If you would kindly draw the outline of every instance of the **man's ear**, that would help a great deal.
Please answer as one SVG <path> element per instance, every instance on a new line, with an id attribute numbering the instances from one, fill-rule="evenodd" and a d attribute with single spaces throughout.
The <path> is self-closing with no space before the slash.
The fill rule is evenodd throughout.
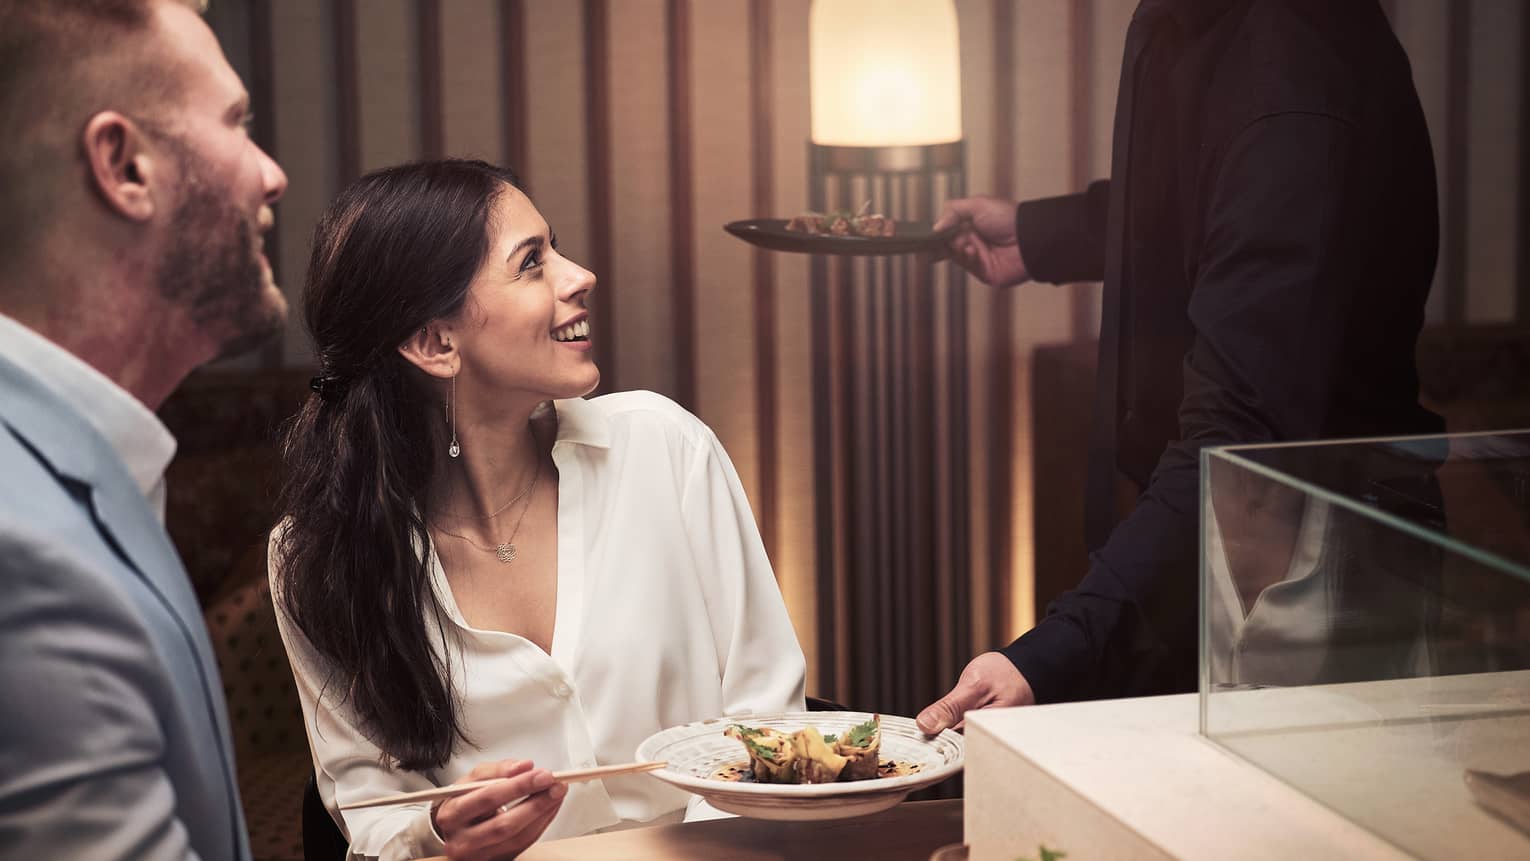
<path id="1" fill-rule="evenodd" d="M 159 162 L 145 147 L 146 139 L 142 129 L 129 118 L 115 111 L 103 111 L 91 117 L 84 129 L 82 143 L 92 185 L 107 206 L 124 217 L 136 221 L 146 221 L 154 215 L 156 203 L 154 192 L 159 179 Z"/>
<path id="2" fill-rule="evenodd" d="M 451 329 L 440 322 L 433 322 L 414 333 L 398 347 L 400 353 L 409 361 L 431 376 L 447 380 L 456 375 L 461 365 L 461 355 L 456 346 Z"/>

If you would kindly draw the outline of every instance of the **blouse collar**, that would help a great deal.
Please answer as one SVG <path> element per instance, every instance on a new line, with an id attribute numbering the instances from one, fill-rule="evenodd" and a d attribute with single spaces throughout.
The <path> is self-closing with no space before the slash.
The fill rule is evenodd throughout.
<path id="1" fill-rule="evenodd" d="M 551 404 L 556 413 L 557 425 L 556 445 L 566 442 L 607 450 L 611 444 L 610 422 L 604 411 L 583 398 L 554 400 Z"/>

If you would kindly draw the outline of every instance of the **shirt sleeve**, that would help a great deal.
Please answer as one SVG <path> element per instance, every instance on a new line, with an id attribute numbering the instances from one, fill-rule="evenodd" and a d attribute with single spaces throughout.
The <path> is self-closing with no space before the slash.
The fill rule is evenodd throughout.
<path id="1" fill-rule="evenodd" d="M 703 429 L 702 439 L 689 470 L 681 505 L 697 570 L 703 574 L 711 625 L 718 655 L 724 713 L 730 716 L 804 710 L 805 662 L 743 488 L 724 449 L 711 431 Z"/>
<path id="2" fill-rule="evenodd" d="M 185 824 L 176 817 L 175 788 L 162 765 L 167 743 L 152 698 L 160 663 L 137 619 L 117 604 L 82 560 L 30 540 L 12 541 L 0 535 L 0 579 L 6 594 L 0 605 L 0 841 L 8 858 L 137 859 L 195 859 Z"/>
<path id="3" fill-rule="evenodd" d="M 1180 439 L 1168 444 L 1134 509 L 1090 560 L 1090 570 L 1078 587 L 1053 602 L 1041 624 L 1003 651 L 1027 677 L 1040 703 L 1109 693 L 1121 664 L 1136 664 L 1132 672 L 1175 673 L 1194 666 L 1198 599 L 1198 507 L 1200 451 L 1204 446 L 1318 438 L 1324 431 L 1336 381 L 1343 376 L 1343 334 L 1356 286 L 1364 276 L 1346 232 L 1361 224 L 1370 195 L 1351 127 L 1341 119 L 1312 112 L 1263 116 L 1242 131 L 1229 145 L 1211 187 L 1195 282 L 1187 312 L 1196 333 L 1183 365 L 1183 395 L 1179 408 Z"/>
<path id="4" fill-rule="evenodd" d="M 1104 276 L 1109 180 L 1100 180 L 1090 184 L 1086 191 L 1070 195 L 1032 200 L 1019 204 L 1016 213 L 1016 234 L 1020 253 L 1033 280 L 1049 283 L 1061 284 L 1101 280 Z"/>
<path id="5" fill-rule="evenodd" d="M 270 573 L 278 626 L 293 671 L 315 767 L 317 787 L 332 817 L 340 804 L 381 796 L 433 788 L 436 784 L 421 773 L 385 767 L 383 753 L 358 727 L 353 713 L 340 701 L 345 690 L 329 677 L 324 661 L 285 613 L 276 592 L 278 553 L 270 552 Z M 428 802 L 341 812 L 343 827 L 350 842 L 350 857 L 390 861 L 439 855 L 445 852 L 443 839 L 434 831 Z M 277 539 L 273 531 L 272 551 Z M 323 707 L 317 706 L 322 695 Z"/>

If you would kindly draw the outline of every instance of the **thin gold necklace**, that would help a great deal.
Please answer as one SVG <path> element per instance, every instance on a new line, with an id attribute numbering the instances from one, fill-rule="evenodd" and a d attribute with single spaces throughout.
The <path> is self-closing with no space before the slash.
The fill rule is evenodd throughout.
<path id="1" fill-rule="evenodd" d="M 491 521 L 499 515 L 526 497 L 535 487 L 535 474 L 534 478 L 527 488 L 506 503 L 487 515 L 466 515 L 443 509 L 441 513 L 453 518 L 466 520 Z M 540 465 L 540 457 L 538 457 L 537 469 Z"/>
<path id="2" fill-rule="evenodd" d="M 495 554 L 501 564 L 510 564 L 518 557 L 517 548 L 513 542 L 521 527 L 532 499 L 531 495 L 540 477 L 541 457 L 538 456 L 532 481 L 529 487 L 521 496 L 527 499 L 508 539 L 491 547 L 484 546 L 464 535 L 444 529 L 438 523 L 434 526 L 438 531 L 464 541 L 482 551 Z"/>

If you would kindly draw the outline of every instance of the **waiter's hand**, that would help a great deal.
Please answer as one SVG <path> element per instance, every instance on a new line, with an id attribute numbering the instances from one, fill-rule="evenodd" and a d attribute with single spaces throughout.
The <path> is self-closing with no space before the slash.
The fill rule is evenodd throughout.
<path id="1" fill-rule="evenodd" d="M 1030 276 L 1018 247 L 1016 232 L 1016 202 L 994 197 L 971 197 L 948 201 L 933 227 L 936 232 L 956 225 L 957 231 L 947 243 L 951 258 L 980 280 L 994 287 L 1010 287 L 1028 280 Z"/>
<path id="2" fill-rule="evenodd" d="M 554 781 L 551 772 L 533 767 L 530 761 L 506 760 L 477 766 L 459 782 L 499 778 L 510 779 L 449 799 L 432 809 L 432 820 L 437 832 L 444 839 L 446 856 L 453 861 L 483 861 L 515 857 L 536 841 L 560 809 L 568 786 Z"/>
<path id="3" fill-rule="evenodd" d="M 1010 660 L 999 652 L 986 652 L 976 657 L 967 665 L 954 688 L 944 697 L 921 711 L 916 720 L 921 731 L 933 735 L 947 728 L 963 729 L 964 716 L 967 711 L 984 708 L 1031 705 L 1035 703 L 1034 694 L 1028 682 Z"/>

